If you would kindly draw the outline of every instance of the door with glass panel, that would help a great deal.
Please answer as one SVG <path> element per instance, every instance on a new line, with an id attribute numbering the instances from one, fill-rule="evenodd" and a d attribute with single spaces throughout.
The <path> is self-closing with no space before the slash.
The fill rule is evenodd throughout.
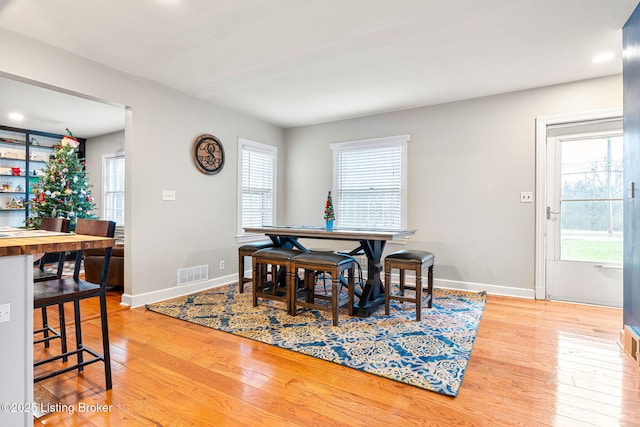
<path id="1" fill-rule="evenodd" d="M 569 301 L 618 307 L 622 306 L 623 197 L 622 148 L 623 144 L 621 120 L 565 125 L 555 130 L 548 130 L 547 148 L 546 255 L 545 273 L 547 299 Z"/>

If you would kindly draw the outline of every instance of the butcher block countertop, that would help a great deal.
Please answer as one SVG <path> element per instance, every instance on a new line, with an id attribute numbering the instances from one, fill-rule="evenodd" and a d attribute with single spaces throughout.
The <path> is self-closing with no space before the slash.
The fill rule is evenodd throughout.
<path id="1" fill-rule="evenodd" d="M 11 235 L 6 233 L 0 233 L 0 257 L 55 252 L 83 250 L 95 248 L 100 248 L 113 247 L 116 239 L 103 237 L 87 235 L 79 235 L 71 233 L 64 233 L 44 232 L 39 230 L 32 236 L 25 232 L 20 233 L 17 237 L 11 237 Z"/>

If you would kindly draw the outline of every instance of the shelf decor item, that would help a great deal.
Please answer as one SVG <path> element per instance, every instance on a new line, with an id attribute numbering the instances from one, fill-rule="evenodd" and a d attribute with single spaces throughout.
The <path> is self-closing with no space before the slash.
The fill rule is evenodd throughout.
<path id="1" fill-rule="evenodd" d="M 335 219 L 335 215 L 334 210 L 331 193 L 331 191 L 329 191 L 325 205 L 324 216 L 326 228 L 333 228 L 333 224 Z"/>
<path id="2" fill-rule="evenodd" d="M 60 145 L 55 148 L 53 158 L 46 164 L 42 178 L 33 187 L 34 196 L 30 202 L 30 214 L 26 221 L 27 226 L 39 228 L 42 217 L 59 217 L 69 219 L 72 231 L 75 227 L 76 219 L 81 218 L 91 219 L 96 217 L 91 213 L 95 206 L 84 167 L 84 160 L 78 158 L 78 141 L 67 128 L 68 135 L 63 137 Z"/>

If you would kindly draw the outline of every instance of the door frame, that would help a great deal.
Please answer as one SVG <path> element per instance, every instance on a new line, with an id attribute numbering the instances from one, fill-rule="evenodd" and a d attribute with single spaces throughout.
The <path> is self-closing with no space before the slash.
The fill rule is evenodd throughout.
<path id="1" fill-rule="evenodd" d="M 556 125 L 585 121 L 622 117 L 622 108 L 612 108 L 607 109 L 556 115 L 536 117 L 536 142 L 535 199 L 535 254 L 534 289 L 535 299 L 546 300 L 546 268 L 545 264 L 547 252 L 546 247 L 546 231 L 547 223 L 546 216 L 547 196 L 546 192 L 547 186 L 547 178 L 546 174 L 547 166 L 547 126 Z"/>

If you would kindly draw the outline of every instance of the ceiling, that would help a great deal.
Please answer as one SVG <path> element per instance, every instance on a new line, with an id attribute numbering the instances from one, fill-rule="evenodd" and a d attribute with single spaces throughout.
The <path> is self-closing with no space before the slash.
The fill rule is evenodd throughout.
<path id="1" fill-rule="evenodd" d="M 621 29 L 639 0 L 219 0 L 112 0 L 94 3 L 84 0 L 47 1 L 37 0 L 0 0 L 0 27 L 20 33 L 131 74 L 137 75 L 230 109 L 287 128 L 447 102 L 622 73 Z M 595 64 L 591 58 L 605 52 L 613 53 L 612 61 Z"/>
<path id="2" fill-rule="evenodd" d="M 35 130 L 57 134 L 66 134 L 66 128 L 70 129 L 75 137 L 88 138 L 123 130 L 125 122 L 125 112 L 124 107 L 97 102 L 93 100 L 52 90 L 22 82 L 0 77 L 0 124 L 24 129 Z M 24 116 L 24 120 L 18 121 L 10 121 L 6 119 L 11 112 L 21 112 Z"/>

